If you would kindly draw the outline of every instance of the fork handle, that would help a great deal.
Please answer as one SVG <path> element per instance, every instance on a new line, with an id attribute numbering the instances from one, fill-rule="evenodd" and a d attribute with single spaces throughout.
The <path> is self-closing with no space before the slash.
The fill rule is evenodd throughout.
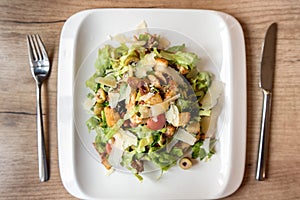
<path id="1" fill-rule="evenodd" d="M 47 181 L 49 178 L 49 176 L 47 162 L 45 147 L 44 136 L 44 131 L 42 113 L 41 94 L 41 84 L 37 83 L 37 90 L 36 88 L 37 96 L 37 137 L 38 153 L 38 157 L 39 175 L 40 181 L 43 182 Z"/>

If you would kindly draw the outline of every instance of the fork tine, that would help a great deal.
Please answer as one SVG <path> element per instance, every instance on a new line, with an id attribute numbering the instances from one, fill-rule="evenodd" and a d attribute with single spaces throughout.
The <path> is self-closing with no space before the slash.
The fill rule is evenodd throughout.
<path id="1" fill-rule="evenodd" d="M 32 35 L 32 40 L 35 47 L 36 52 L 37 56 L 37 60 L 42 60 L 41 52 L 39 43 L 38 43 L 37 39 L 37 35 Z"/>
<path id="2" fill-rule="evenodd" d="M 42 58 L 45 60 L 48 60 L 48 56 L 46 51 L 45 48 L 45 47 L 39 35 L 37 33 L 36 37 L 38 44 L 38 45 L 40 49 L 42 54 Z"/>
<path id="3" fill-rule="evenodd" d="M 32 37 L 31 35 L 27 35 L 27 42 L 28 48 L 28 52 L 30 64 L 31 66 L 33 62 L 34 61 L 38 58 L 37 57 L 33 41 L 32 42 Z"/>

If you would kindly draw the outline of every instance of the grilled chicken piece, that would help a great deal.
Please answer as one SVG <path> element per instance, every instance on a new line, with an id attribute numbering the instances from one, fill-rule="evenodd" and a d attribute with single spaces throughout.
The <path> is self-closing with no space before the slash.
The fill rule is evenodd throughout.
<path id="1" fill-rule="evenodd" d="M 193 122 L 187 126 L 186 129 L 189 133 L 196 133 L 200 132 L 200 123 L 198 122 Z"/>
<path id="2" fill-rule="evenodd" d="M 179 113 L 179 125 L 177 126 L 181 126 L 183 127 L 188 124 L 188 123 L 190 120 L 190 112 L 181 112 L 183 113 Z"/>
<path id="3" fill-rule="evenodd" d="M 149 76 L 148 74 L 148 78 L 153 86 L 156 88 L 161 88 L 160 80 L 155 76 L 150 74 Z"/>
<path id="4" fill-rule="evenodd" d="M 166 92 L 164 98 L 167 99 L 168 99 L 176 95 L 178 90 L 178 85 L 176 81 L 172 80 L 170 80 L 169 83 L 169 87 Z"/>

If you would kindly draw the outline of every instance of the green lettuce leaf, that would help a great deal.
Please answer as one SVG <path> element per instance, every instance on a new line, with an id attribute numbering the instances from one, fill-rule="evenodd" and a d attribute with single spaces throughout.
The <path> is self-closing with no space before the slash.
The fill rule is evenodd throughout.
<path id="1" fill-rule="evenodd" d="M 105 74 L 105 70 L 110 68 L 111 66 L 111 53 L 112 47 L 110 45 L 106 45 L 101 49 L 99 49 L 98 54 L 98 56 L 96 60 L 95 65 L 94 65 L 98 73 L 98 76 L 104 76 Z"/>
<path id="2" fill-rule="evenodd" d="M 130 168 L 131 168 L 131 163 L 133 159 L 135 154 L 137 153 L 134 151 L 128 152 L 130 151 L 124 151 L 123 155 L 122 156 L 122 160 L 120 164 L 125 167 Z"/>
<path id="3" fill-rule="evenodd" d="M 175 165 L 177 161 L 183 154 L 183 150 L 179 148 L 175 147 L 169 152 L 169 153 L 165 151 L 161 151 L 149 152 L 148 155 L 150 159 L 153 163 L 159 167 L 164 171 L 168 170 L 171 167 Z"/>
<path id="4" fill-rule="evenodd" d="M 180 51 L 183 51 L 185 47 L 185 44 L 183 44 L 181 45 L 169 47 L 166 51 L 173 53 Z"/>
<path id="5" fill-rule="evenodd" d="M 152 144 L 153 143 L 153 139 L 151 135 L 150 136 L 140 139 L 139 144 L 138 142 L 137 152 L 142 153 L 140 152 L 145 152 L 146 148 L 145 150 L 145 147 Z"/>
<path id="6" fill-rule="evenodd" d="M 104 129 L 99 126 L 96 129 L 97 134 L 95 138 L 95 146 L 97 150 L 99 153 L 103 153 L 106 149 L 105 148 L 107 142 L 104 134 L 103 133 Z"/>
<path id="7" fill-rule="evenodd" d="M 91 117 L 86 121 L 86 125 L 88 129 L 89 133 L 92 129 L 93 130 L 98 126 L 100 121 L 99 118 L 95 117 L 97 116 L 93 116 Z"/>
<path id="8" fill-rule="evenodd" d="M 192 150 L 192 157 L 193 159 L 197 159 L 200 155 L 201 146 L 203 145 L 203 141 L 200 140 L 198 141 L 193 145 Z"/>
<path id="9" fill-rule="evenodd" d="M 165 51 L 161 51 L 160 54 L 161 57 L 173 62 L 188 69 L 188 68 L 192 69 L 195 67 L 199 60 L 198 56 L 195 53 L 189 52 L 178 51 L 174 53 L 172 53 Z"/>
<path id="10" fill-rule="evenodd" d="M 211 73 L 207 72 L 199 72 L 196 76 L 189 79 L 189 80 L 196 95 L 199 101 L 203 98 L 211 84 L 212 80 L 212 76 Z"/>
<path id="11" fill-rule="evenodd" d="M 96 91 L 98 87 L 98 85 L 95 81 L 95 80 L 97 77 L 97 73 L 94 73 L 87 81 L 86 79 L 86 83 L 85 81 L 86 87 L 87 87 L 93 91 Z"/>
<path id="12" fill-rule="evenodd" d="M 123 56 L 127 54 L 129 49 L 126 45 L 127 44 L 122 44 L 114 50 L 114 59 L 118 59 Z"/>
<path id="13" fill-rule="evenodd" d="M 113 137 L 113 135 L 117 133 L 120 128 L 123 124 L 124 123 L 124 119 L 119 119 L 116 124 L 113 125 L 115 126 L 108 128 L 107 127 L 108 131 L 106 132 L 106 136 L 107 140 L 108 140 Z"/>

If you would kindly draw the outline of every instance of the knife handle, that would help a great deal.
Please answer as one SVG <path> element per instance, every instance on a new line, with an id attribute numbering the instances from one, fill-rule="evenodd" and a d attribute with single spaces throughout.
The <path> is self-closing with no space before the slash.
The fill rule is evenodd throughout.
<path id="1" fill-rule="evenodd" d="M 269 145 L 269 139 L 270 125 L 271 109 L 271 105 L 272 93 L 268 91 L 264 90 L 263 91 L 263 101 L 262 116 L 260 133 L 260 137 L 258 153 L 257 161 L 256 176 L 256 180 L 257 180 L 261 181 L 265 179 L 266 175 L 266 169 Z"/>

